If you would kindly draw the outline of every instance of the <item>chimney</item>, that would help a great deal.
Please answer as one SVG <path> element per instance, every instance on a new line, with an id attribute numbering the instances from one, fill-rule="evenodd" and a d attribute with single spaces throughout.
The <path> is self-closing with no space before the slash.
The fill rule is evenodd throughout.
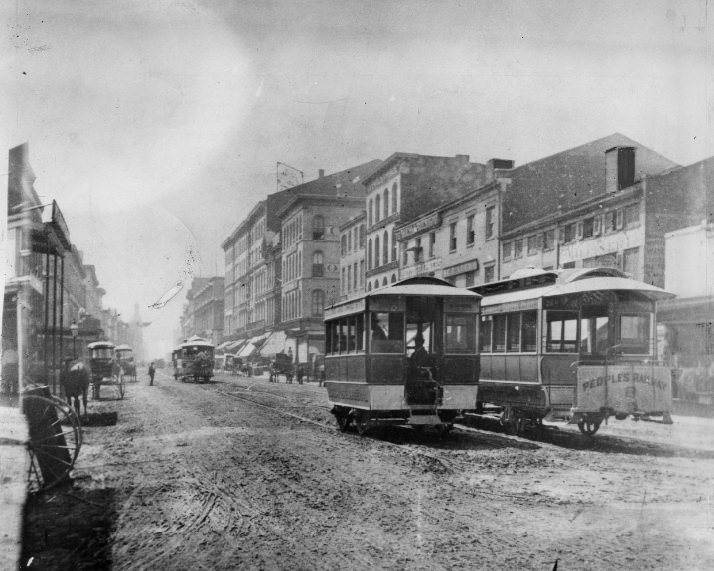
<path id="1" fill-rule="evenodd" d="M 609 193 L 614 193 L 630 186 L 635 182 L 635 147 L 614 147 L 605 151 L 606 157 L 606 191 Z"/>
<path id="2" fill-rule="evenodd" d="M 507 159 L 491 158 L 493 159 L 488 160 L 486 167 L 486 181 L 493 181 L 500 177 L 498 171 L 507 170 L 512 170 L 515 166 L 515 161 Z"/>
<path id="3" fill-rule="evenodd" d="M 318 172 L 318 178 L 324 178 L 325 174 L 325 170 L 323 169 L 319 169 Z"/>

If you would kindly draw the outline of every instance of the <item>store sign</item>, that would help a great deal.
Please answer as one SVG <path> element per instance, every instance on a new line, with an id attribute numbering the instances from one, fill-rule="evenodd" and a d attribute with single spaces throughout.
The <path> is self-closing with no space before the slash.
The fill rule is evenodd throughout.
<path id="1" fill-rule="evenodd" d="M 438 227 L 440 224 L 440 214 L 437 212 L 419 219 L 400 228 L 395 231 L 395 236 L 397 241 L 402 241 L 428 230 Z"/>

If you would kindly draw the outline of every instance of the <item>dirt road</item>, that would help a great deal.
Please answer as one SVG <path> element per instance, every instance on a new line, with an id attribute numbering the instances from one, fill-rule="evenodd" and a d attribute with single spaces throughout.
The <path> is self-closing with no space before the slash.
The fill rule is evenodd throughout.
<path id="1" fill-rule="evenodd" d="M 206 386 L 176 382 L 160 369 L 155 386 L 129 383 L 124 401 L 114 400 L 108 390 L 102 401 L 90 403 L 90 417 L 72 488 L 37 498 L 28 506 L 23 563 L 27 568 L 198 569 L 552 569 L 557 559 L 560 569 L 714 569 L 713 422 L 676 418 L 673 426 L 628 423 L 608 426 L 592 441 L 566 429 L 532 440 L 471 428 L 457 428 L 443 441 L 435 433 L 396 429 L 365 437 L 338 432 L 328 411 L 325 390 L 314 385 L 271 384 L 264 378 L 220 377 Z"/>

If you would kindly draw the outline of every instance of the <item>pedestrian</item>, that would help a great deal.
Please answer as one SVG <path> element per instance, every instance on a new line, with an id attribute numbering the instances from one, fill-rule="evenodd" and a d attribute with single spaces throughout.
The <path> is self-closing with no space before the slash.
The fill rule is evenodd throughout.
<path id="1" fill-rule="evenodd" d="M 148 372 L 150 379 L 150 384 L 152 387 L 154 382 L 155 370 L 154 363 L 152 361 L 149 367 Z"/>

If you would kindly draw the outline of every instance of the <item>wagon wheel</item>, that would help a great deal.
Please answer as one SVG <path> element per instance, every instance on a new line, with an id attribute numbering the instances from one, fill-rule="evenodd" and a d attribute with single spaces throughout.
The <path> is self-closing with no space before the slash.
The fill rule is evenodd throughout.
<path id="1" fill-rule="evenodd" d="M 118 379 L 117 380 L 120 397 L 120 399 L 124 399 L 125 389 L 125 378 L 124 373 L 120 371 L 118 375 Z"/>
<path id="2" fill-rule="evenodd" d="M 81 432 L 76 414 L 70 406 L 56 398 L 49 398 L 33 395 L 23 396 L 24 408 L 29 419 L 30 435 L 27 445 L 29 459 L 28 476 L 28 489 L 32 492 L 49 489 L 67 480 L 76 460 L 81 444 Z"/>
<path id="3" fill-rule="evenodd" d="M 602 418 L 598 417 L 588 417 L 582 418 L 578 421 L 578 427 L 581 432 L 582 433 L 588 436 L 593 436 L 598 430 L 602 422 Z"/>
<path id="4" fill-rule="evenodd" d="M 59 397 L 60 396 L 51 395 L 51 399 L 57 403 L 57 406 L 61 408 L 66 417 L 67 418 L 62 420 L 63 425 L 68 423 L 74 427 L 76 427 L 80 438 L 80 445 L 81 443 L 81 420 L 80 416 L 71 404 Z"/>

